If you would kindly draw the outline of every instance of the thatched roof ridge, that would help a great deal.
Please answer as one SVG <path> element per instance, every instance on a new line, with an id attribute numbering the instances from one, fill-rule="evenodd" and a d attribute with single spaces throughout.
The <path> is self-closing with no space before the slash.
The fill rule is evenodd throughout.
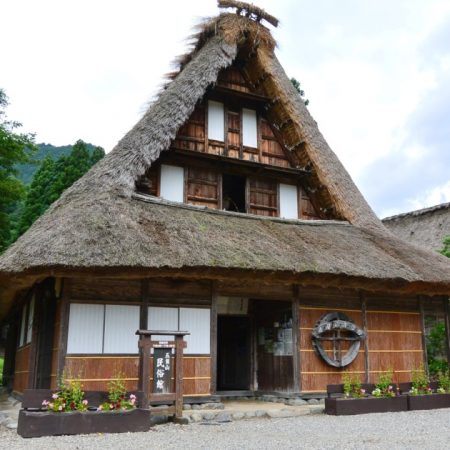
<path id="1" fill-rule="evenodd" d="M 433 251 L 438 251 L 442 249 L 443 245 L 443 241 L 446 236 L 450 236 L 450 203 L 444 203 L 435 206 L 387 217 L 383 219 L 384 225 L 393 233 L 402 239 Z"/>

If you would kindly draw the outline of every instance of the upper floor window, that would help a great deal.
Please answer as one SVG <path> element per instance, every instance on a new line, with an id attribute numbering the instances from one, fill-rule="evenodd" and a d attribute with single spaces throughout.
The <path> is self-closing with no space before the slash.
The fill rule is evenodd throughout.
<path id="1" fill-rule="evenodd" d="M 257 115 L 255 110 L 243 108 L 242 111 L 242 129 L 243 145 L 249 147 L 258 148 L 258 138 L 257 119 Z"/>
<path id="2" fill-rule="evenodd" d="M 208 139 L 215 140 L 223 142 L 225 140 L 224 109 L 224 104 L 219 102 L 209 100 L 208 103 L 208 122 L 207 126 L 208 132 Z"/>
<path id="3" fill-rule="evenodd" d="M 165 199 L 171 201 L 180 202 L 184 202 L 184 168 L 182 167 L 162 164 L 160 171 L 160 196 Z"/>
<path id="4" fill-rule="evenodd" d="M 298 190 L 296 185 L 291 185 L 280 183 L 279 186 L 279 212 L 280 217 L 288 219 L 297 219 L 299 215 L 298 214 Z"/>

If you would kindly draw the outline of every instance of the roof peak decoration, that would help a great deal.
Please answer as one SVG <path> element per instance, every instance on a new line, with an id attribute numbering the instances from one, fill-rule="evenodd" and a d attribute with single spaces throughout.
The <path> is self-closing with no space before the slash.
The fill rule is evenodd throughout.
<path id="1" fill-rule="evenodd" d="M 279 20 L 273 16 L 269 14 L 263 9 L 249 3 L 232 0 L 218 0 L 218 8 L 236 8 L 236 15 L 243 15 L 259 23 L 262 20 L 264 20 L 275 27 L 277 27 L 279 23 Z"/>

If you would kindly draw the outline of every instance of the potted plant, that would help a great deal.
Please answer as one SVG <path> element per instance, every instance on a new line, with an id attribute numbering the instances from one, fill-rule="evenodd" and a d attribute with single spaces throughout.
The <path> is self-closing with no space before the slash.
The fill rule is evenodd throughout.
<path id="1" fill-rule="evenodd" d="M 50 398 L 43 398 L 40 408 L 27 408 L 27 402 L 24 401 L 25 407 L 19 412 L 18 434 L 24 437 L 35 437 L 57 435 L 99 433 L 113 433 L 140 431 L 148 431 L 150 427 L 150 410 L 138 408 L 136 397 L 134 394 L 127 395 L 124 382 L 119 374 L 108 382 L 108 401 L 98 406 L 91 405 L 86 398 L 79 380 L 67 380 L 63 377 L 60 383 L 58 391 L 51 394 Z M 29 395 L 33 395 L 33 391 L 29 391 Z"/>
<path id="2" fill-rule="evenodd" d="M 412 386 L 408 394 L 408 410 L 425 410 L 450 407 L 450 377 L 449 372 L 439 372 L 438 377 L 438 388 L 435 394 L 431 389 L 429 379 L 422 367 L 418 370 L 413 371 Z"/>

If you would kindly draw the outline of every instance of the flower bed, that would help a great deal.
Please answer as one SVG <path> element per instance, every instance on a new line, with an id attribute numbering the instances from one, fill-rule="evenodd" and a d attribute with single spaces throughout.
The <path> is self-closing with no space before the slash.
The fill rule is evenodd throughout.
<path id="1" fill-rule="evenodd" d="M 450 408 L 450 394 L 446 393 L 442 394 L 438 393 L 432 393 L 434 394 L 416 395 L 408 395 L 408 410 L 426 410 L 444 408 Z"/>
<path id="2" fill-rule="evenodd" d="M 325 413 L 332 415 L 350 415 L 374 413 L 408 411 L 408 400 L 407 396 L 398 396 L 396 397 L 382 397 L 378 398 L 374 397 L 356 398 L 325 398 Z"/>
<path id="3" fill-rule="evenodd" d="M 105 412 L 97 411 L 78 411 L 62 413 L 58 413 L 46 411 L 35 411 L 21 410 L 19 414 L 19 419 L 17 432 L 21 436 L 25 438 L 59 435 L 88 434 L 93 433 L 115 433 L 148 431 L 150 428 L 150 410 L 134 409 L 133 410 Z"/>

